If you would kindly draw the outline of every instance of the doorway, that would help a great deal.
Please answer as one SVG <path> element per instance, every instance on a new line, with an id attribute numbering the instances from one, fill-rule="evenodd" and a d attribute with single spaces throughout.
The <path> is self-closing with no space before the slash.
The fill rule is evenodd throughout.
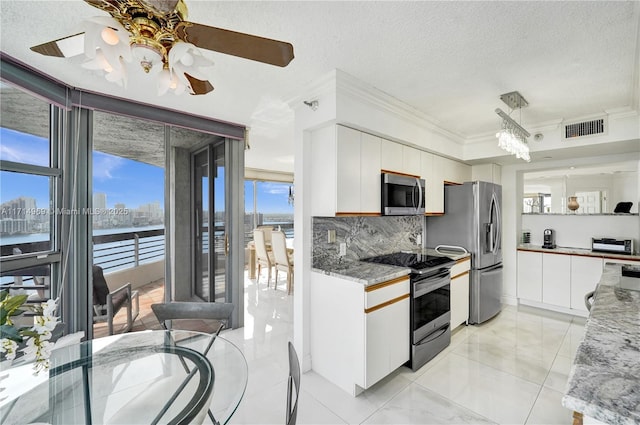
<path id="1" fill-rule="evenodd" d="M 193 292 L 195 296 L 206 302 L 229 302 L 230 298 L 227 285 L 227 259 L 229 255 L 229 240 L 227 228 L 228 219 L 226 210 L 225 173 L 225 142 L 221 141 L 210 145 L 194 154 L 193 159 L 193 224 L 193 256 L 194 284 Z"/>

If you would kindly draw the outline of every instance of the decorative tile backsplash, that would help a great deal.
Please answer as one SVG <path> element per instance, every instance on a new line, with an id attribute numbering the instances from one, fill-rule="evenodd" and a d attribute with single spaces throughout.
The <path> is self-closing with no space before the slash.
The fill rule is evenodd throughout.
<path id="1" fill-rule="evenodd" d="M 417 241 L 422 240 L 424 216 L 405 216 L 365 217 L 312 217 L 313 233 L 313 267 L 321 267 L 325 264 L 334 264 L 340 261 L 339 251 L 340 243 L 346 243 L 346 254 L 343 258 L 347 260 L 353 260 L 405 250 L 412 250 L 420 247 Z M 335 243 L 328 243 L 328 230 L 335 230 L 336 239 Z"/>

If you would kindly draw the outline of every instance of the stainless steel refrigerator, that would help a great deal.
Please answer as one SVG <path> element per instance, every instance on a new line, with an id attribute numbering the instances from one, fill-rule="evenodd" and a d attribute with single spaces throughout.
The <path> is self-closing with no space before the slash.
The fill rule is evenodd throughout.
<path id="1" fill-rule="evenodd" d="M 445 215 L 426 217 L 425 236 L 426 246 L 449 245 L 462 246 L 471 253 L 470 290 L 470 308 L 469 323 L 476 324 L 483 323 L 498 314 L 501 310 L 502 282 L 502 261 L 501 238 L 502 229 L 501 208 L 502 193 L 500 185 L 479 181 L 475 181 L 457 185 L 445 185 Z"/>

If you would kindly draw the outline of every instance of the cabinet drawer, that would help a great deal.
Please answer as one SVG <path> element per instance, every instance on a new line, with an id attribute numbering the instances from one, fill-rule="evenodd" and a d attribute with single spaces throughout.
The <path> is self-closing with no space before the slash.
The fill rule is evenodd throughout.
<path id="1" fill-rule="evenodd" d="M 457 260 L 455 264 L 451 269 L 451 277 L 452 279 L 462 274 L 466 271 L 470 270 L 470 262 L 471 264 L 470 258 L 466 258 L 458 260 Z"/>
<path id="2" fill-rule="evenodd" d="M 365 288 L 365 313 L 369 313 L 372 309 L 384 307 L 387 304 L 389 304 L 409 296 L 410 290 L 409 276 L 404 276 L 399 278 L 379 283 Z"/>

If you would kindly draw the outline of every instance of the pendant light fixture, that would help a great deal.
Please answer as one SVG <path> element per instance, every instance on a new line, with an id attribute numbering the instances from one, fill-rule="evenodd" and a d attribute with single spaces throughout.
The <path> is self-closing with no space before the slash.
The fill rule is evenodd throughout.
<path id="1" fill-rule="evenodd" d="M 521 121 L 521 108 L 528 106 L 528 102 L 523 98 L 519 92 L 515 91 L 500 96 L 501 100 L 511 108 L 509 115 L 499 108 L 494 111 L 502 118 L 501 128 L 496 135 L 498 139 L 498 146 L 509 153 L 514 155 L 518 158 L 530 162 L 529 148 L 527 143 L 527 139 L 531 134 L 510 116 L 517 108 L 520 112 L 520 123 Z"/>

